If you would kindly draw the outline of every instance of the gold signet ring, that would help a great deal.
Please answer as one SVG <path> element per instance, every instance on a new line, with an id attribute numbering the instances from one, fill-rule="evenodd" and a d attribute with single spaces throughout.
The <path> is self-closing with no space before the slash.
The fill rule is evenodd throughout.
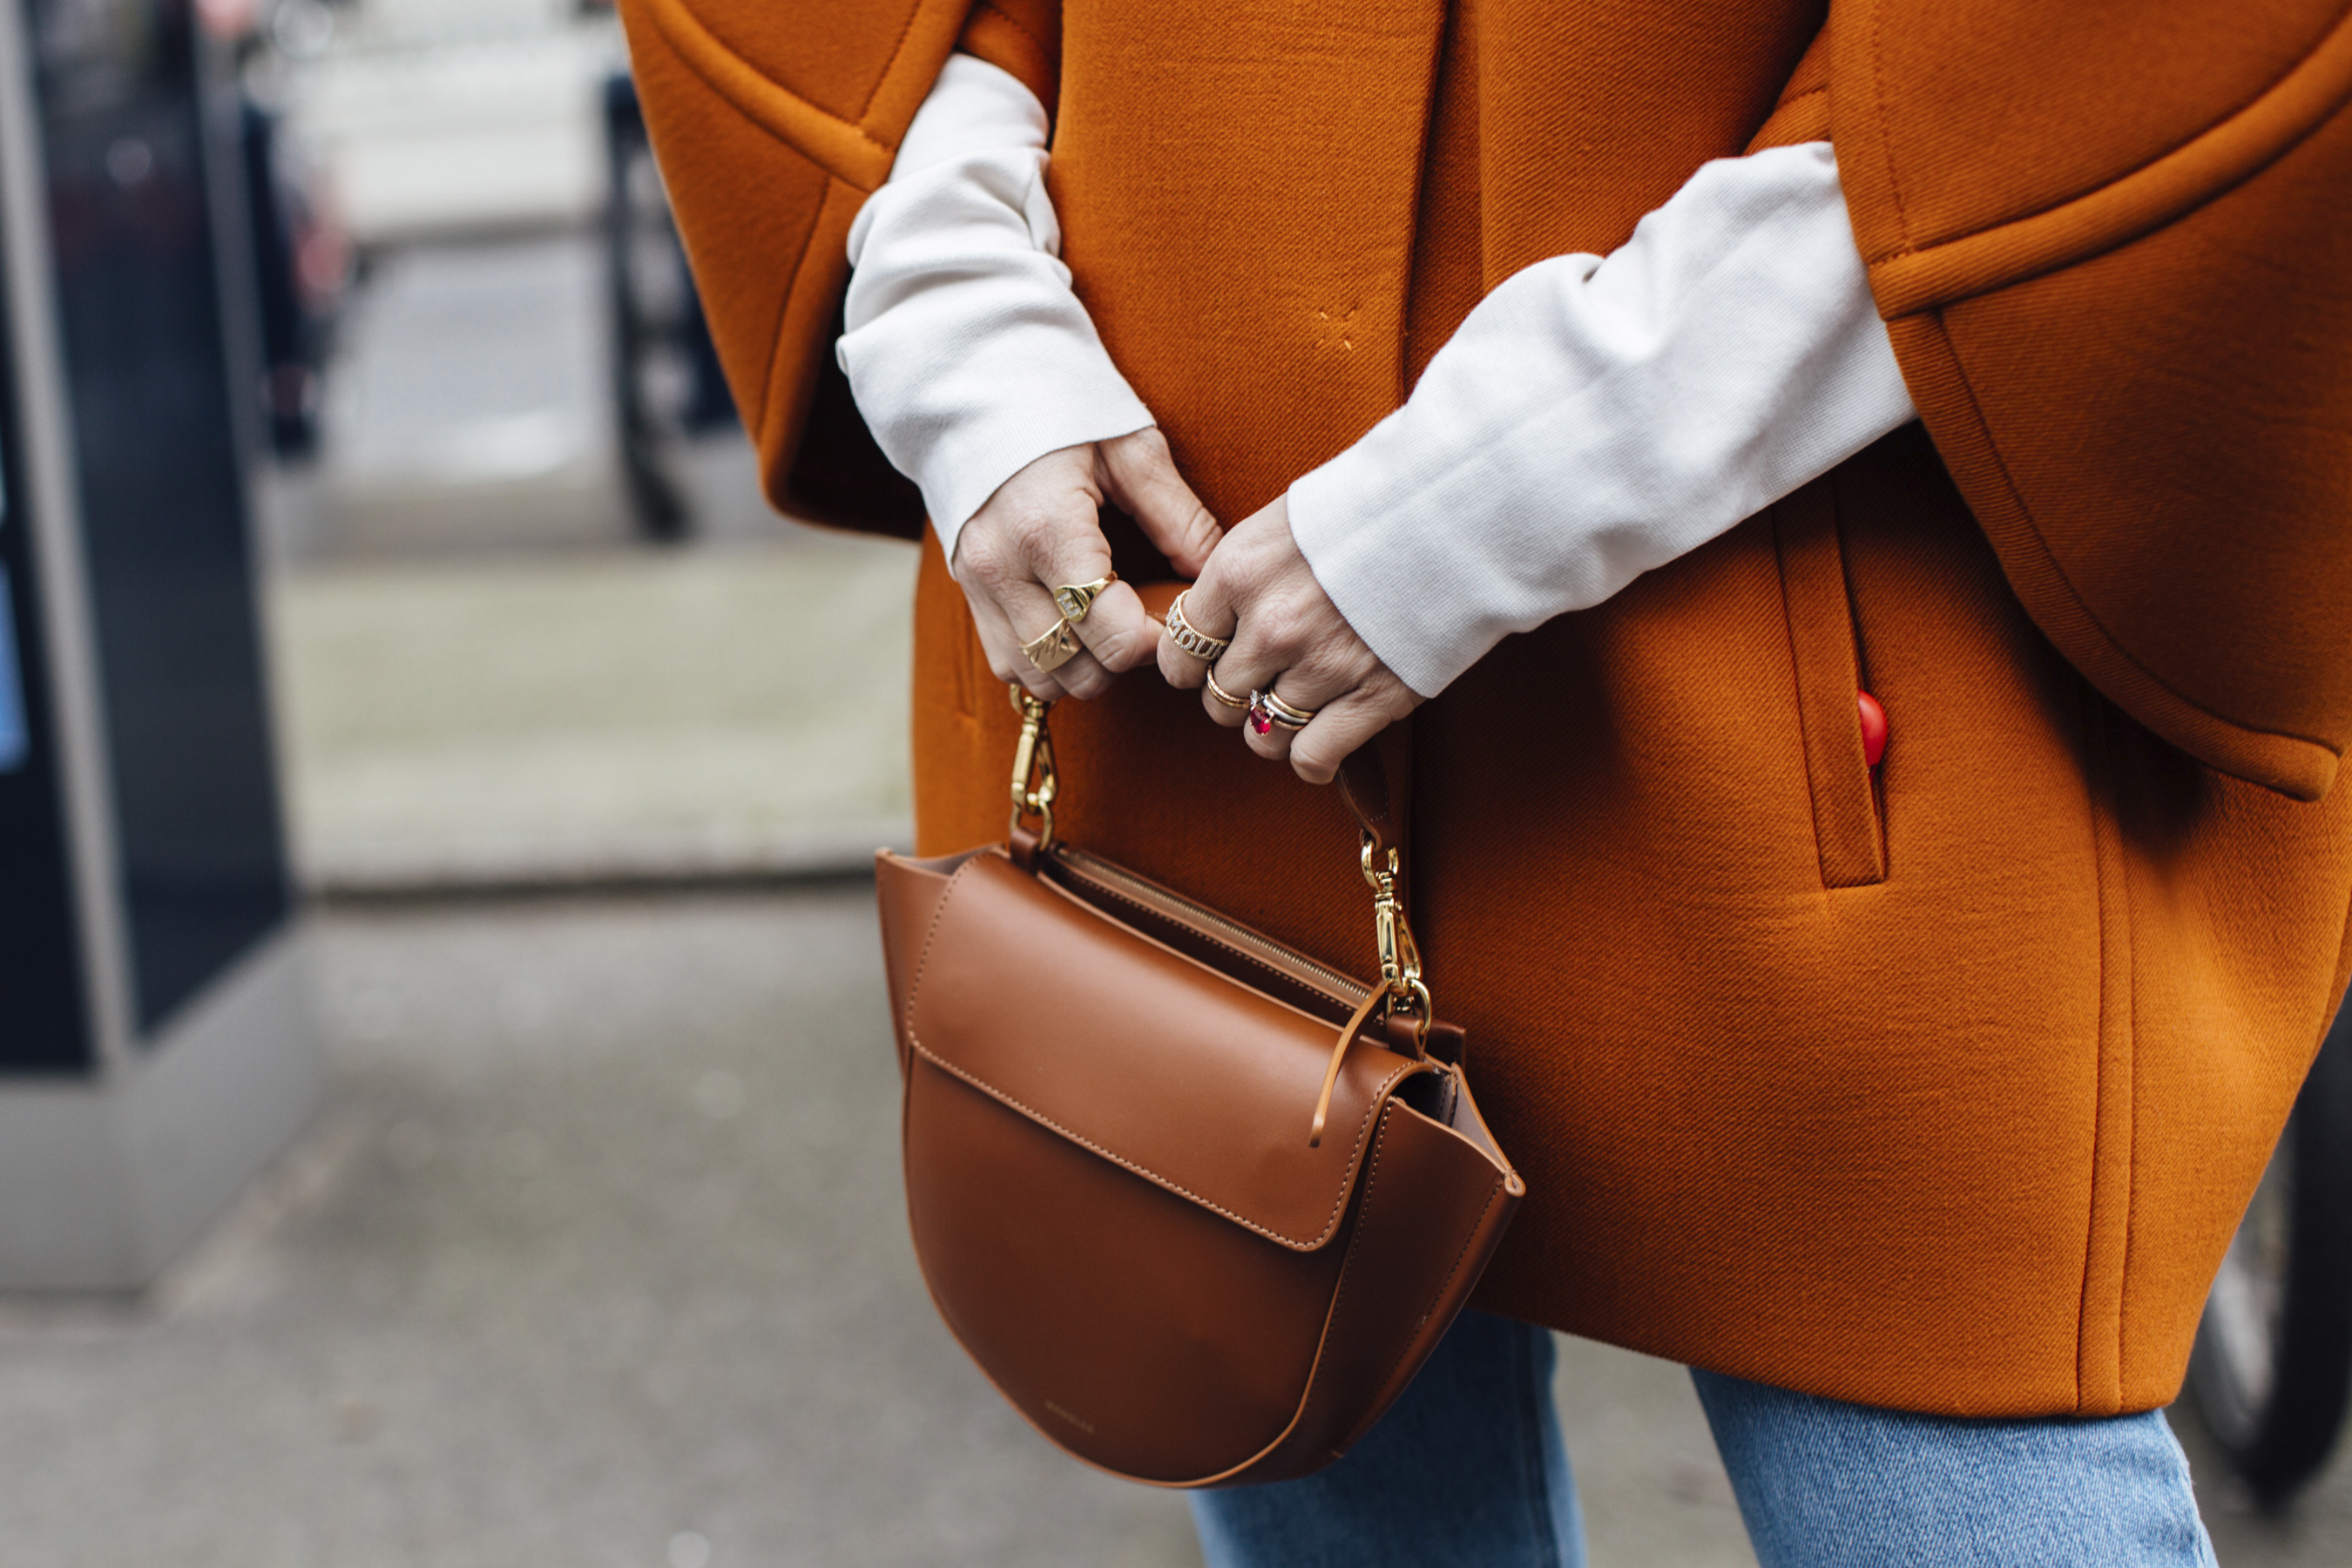
<path id="1" fill-rule="evenodd" d="M 1095 599 L 1118 579 L 1114 572 L 1086 584 L 1056 586 L 1052 591 L 1056 605 L 1068 622 L 1077 623 L 1085 620 Z"/>
<path id="2" fill-rule="evenodd" d="M 1022 650 L 1024 656 L 1040 673 L 1050 673 L 1073 658 L 1082 649 L 1070 619 L 1056 620 L 1053 627 L 1024 646 Z"/>

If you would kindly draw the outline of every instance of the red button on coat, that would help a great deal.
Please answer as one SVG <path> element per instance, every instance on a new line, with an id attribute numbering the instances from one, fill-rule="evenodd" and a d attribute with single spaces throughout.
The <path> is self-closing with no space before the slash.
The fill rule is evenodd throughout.
<path id="1" fill-rule="evenodd" d="M 1867 691 L 1857 691 L 1857 699 L 1860 724 L 1866 763 L 1874 768 L 1882 760 L 1886 745 L 1889 729 L 1887 717 L 1881 703 Z"/>

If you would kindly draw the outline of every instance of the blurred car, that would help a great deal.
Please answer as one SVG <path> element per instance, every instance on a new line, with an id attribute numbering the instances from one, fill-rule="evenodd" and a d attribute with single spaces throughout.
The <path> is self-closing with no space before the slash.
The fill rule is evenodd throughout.
<path id="1" fill-rule="evenodd" d="M 2352 1009 L 2343 1011 L 2332 1027 L 2210 1290 L 2192 1355 L 2189 1385 L 2206 1425 L 2232 1468 L 2264 1505 L 2282 1506 L 2323 1467 L 2338 1437 L 2352 1387 Z"/>

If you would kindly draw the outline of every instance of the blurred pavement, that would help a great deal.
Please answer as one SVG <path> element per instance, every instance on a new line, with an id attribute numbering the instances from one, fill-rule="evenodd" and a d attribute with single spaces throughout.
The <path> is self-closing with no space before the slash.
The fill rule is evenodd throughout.
<path id="1" fill-rule="evenodd" d="M 626 542 L 629 530 L 614 480 L 603 258 L 592 233 L 574 231 L 377 251 L 337 326 L 340 351 L 327 378 L 322 468 L 307 509 L 282 520 L 275 539 L 282 559 L 297 564 L 346 557 Z"/>
<path id="2" fill-rule="evenodd" d="M 668 549 L 635 542 L 619 494 L 602 334 L 603 284 L 593 237 L 562 233 L 391 251 L 379 258 L 352 309 L 330 386 L 324 456 L 315 469 L 276 479 L 264 506 L 275 679 L 299 875 L 314 891 L 375 892 L 772 878 L 856 868 L 877 845 L 908 842 L 906 691 L 915 552 L 908 545 L 798 527 L 772 516 L 759 495 L 754 458 L 739 434 L 708 439 L 677 454 L 695 513 L 695 543 Z"/>
<path id="3" fill-rule="evenodd" d="M 335 908 L 316 918 L 314 952 L 333 1064 L 328 1104 L 310 1134 L 222 1228 L 142 1303 L 12 1300 L 0 1310 L 0 1464 L 12 1478 L 0 1561 L 34 1565 L 167 1562 L 176 1568 L 1194 1568 L 1199 1560 L 1179 1498 L 1100 1478 L 1048 1449 L 991 1391 L 935 1321 L 906 1242 L 896 1160 L 896 1085 L 868 887 L 852 883 L 794 892 Z M 1560 1401 L 1599 1568 L 1727 1568 L 1753 1563 L 1687 1378 L 1677 1367 L 1580 1342 L 1563 1342 Z M 2352 1456 L 2281 1526 L 2207 1496 L 2226 1565 L 2344 1563 L 2352 1536 Z"/>
<path id="4" fill-rule="evenodd" d="M 906 711 L 913 550 L 810 533 L 795 544 L 716 546 L 684 552 L 587 552 L 537 560 L 487 559 L 456 571 L 446 563 L 373 563 L 288 579 L 277 595 L 274 628 L 298 865 L 308 886 L 329 892 L 756 878 L 863 868 L 876 846 L 909 841 Z"/>
<path id="5" fill-rule="evenodd" d="M 13 1302 L 0 1311 L 0 1467 L 10 1477 L 0 1559 L 13 1565 L 169 1563 L 173 1568 L 734 1568 L 738 1565 L 1157 1568 L 1195 1562 L 1181 1503 L 1073 1467 L 1028 1434 L 939 1330 L 913 1268 L 895 1193 L 895 1079 L 867 892 L 329 916 L 315 949 L 336 1071 L 315 1129 L 218 1232 L 142 1304 Z"/>
<path id="6" fill-rule="evenodd" d="M 896 1082 L 867 887 L 782 894 L 336 910 L 318 919 L 314 951 L 334 1064 L 329 1102 L 310 1135 L 221 1229 L 142 1303 L 10 1301 L 0 1312 L 0 1465 L 12 1478 L 0 1562 L 46 1565 L 168 1561 L 175 1568 L 695 1567 L 703 1540 L 712 1566 L 1188 1568 L 1199 1562 L 1181 1499 L 1098 1477 L 1045 1447 L 984 1384 L 936 1321 L 907 1245 L 896 1166 Z M 1694 1399 L 1679 1369 L 1591 1346 L 1569 1346 L 1570 1425 L 1601 1564 L 1696 1568 L 1749 1561 Z"/>

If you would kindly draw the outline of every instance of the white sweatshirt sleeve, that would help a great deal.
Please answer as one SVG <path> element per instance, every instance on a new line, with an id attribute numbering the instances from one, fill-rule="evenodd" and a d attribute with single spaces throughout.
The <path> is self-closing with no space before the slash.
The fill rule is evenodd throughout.
<path id="1" fill-rule="evenodd" d="M 1288 495 L 1291 531 L 1327 594 L 1385 663 L 1418 692 L 1433 696 L 1505 636 L 1608 598 L 1637 575 L 1701 545 L 1916 416 L 1868 289 L 1829 144 L 1813 142 L 1706 164 L 1615 253 L 1556 257 L 1518 272 L 1477 305 L 1427 367 L 1407 403 L 1344 453 L 1295 482 Z M 856 220 L 841 364 L 886 456 L 919 485 L 952 567 L 958 531 L 1005 479 L 1046 451 L 1139 429 L 1154 421 L 1110 361 L 1058 258 L 1059 227 L 1044 186 L 1045 113 L 1016 79 L 975 58 L 955 56 L 916 118 L 887 181 Z"/>
<path id="2" fill-rule="evenodd" d="M 837 354 L 859 408 L 887 458 L 919 486 L 951 569 L 960 529 L 1006 479 L 1045 452 L 1149 426 L 1152 417 L 1109 359 L 1058 258 L 1061 232 L 1045 187 L 1046 117 L 1036 98 L 1011 74 L 970 56 L 952 55 L 903 140 L 889 179 L 862 207 L 847 241 L 853 268 Z"/>
<path id="3" fill-rule="evenodd" d="M 1912 403 L 1872 300 L 1828 142 L 1815 142 L 1706 163 L 1615 253 L 1554 258 L 1517 272 L 1482 300 L 1430 363 L 1406 404 L 1345 452 L 1292 484 L 1287 506 L 1293 535 L 1341 614 L 1393 671 L 1421 694 L 1435 695 L 1505 636 L 1605 600 L 1638 575 L 1696 548 L 1916 416 Z"/>

